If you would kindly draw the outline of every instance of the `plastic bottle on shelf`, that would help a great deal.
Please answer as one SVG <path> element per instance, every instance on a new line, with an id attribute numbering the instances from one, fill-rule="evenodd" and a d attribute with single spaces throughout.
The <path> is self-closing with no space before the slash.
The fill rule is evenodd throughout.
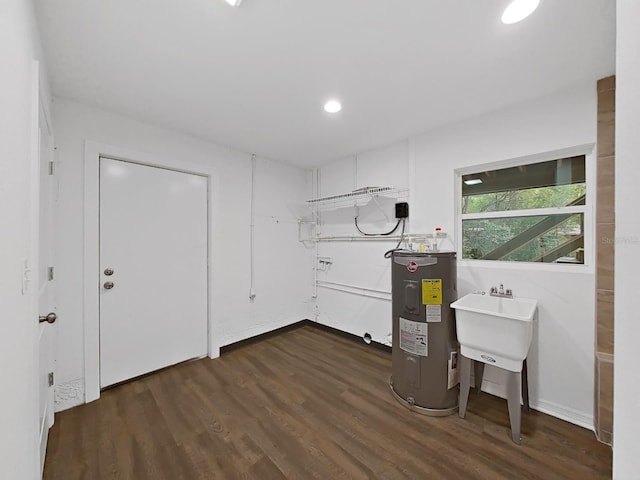
<path id="1" fill-rule="evenodd" d="M 442 232 L 442 231 L 441 227 L 435 227 L 433 235 L 433 239 L 432 248 L 434 252 L 438 252 L 438 238 Z"/>

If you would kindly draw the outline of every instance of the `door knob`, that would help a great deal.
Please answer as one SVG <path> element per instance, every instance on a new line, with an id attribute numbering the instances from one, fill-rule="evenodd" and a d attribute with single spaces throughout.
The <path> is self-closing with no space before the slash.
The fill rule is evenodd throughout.
<path id="1" fill-rule="evenodd" d="M 39 316 L 39 323 L 43 323 L 46 322 L 50 324 L 54 323 L 57 319 L 57 317 L 56 313 L 52 312 L 46 315 Z"/>
<path id="2" fill-rule="evenodd" d="M 106 276 L 110 276 L 114 274 L 114 270 L 110 268 L 106 268 L 104 271 L 104 273 Z"/>
<path id="3" fill-rule="evenodd" d="M 104 283 L 104 288 L 108 290 L 112 289 L 114 287 L 114 283 L 110 281 L 108 281 Z"/>

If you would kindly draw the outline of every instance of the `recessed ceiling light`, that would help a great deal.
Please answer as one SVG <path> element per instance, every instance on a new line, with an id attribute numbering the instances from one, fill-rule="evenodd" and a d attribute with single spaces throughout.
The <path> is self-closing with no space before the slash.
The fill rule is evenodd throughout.
<path id="1" fill-rule="evenodd" d="M 540 0 L 513 0 L 507 7 L 504 12 L 501 19 L 503 23 L 508 24 L 516 23 L 524 19 L 533 13 L 539 5 Z"/>
<path id="2" fill-rule="evenodd" d="M 324 104 L 324 110 L 329 113 L 335 113 L 339 112 L 342 108 L 341 103 L 336 100 L 331 100 Z"/>
<path id="3" fill-rule="evenodd" d="M 243 0 L 224 0 L 230 5 L 236 7 L 238 7 L 242 1 Z"/>
<path id="4" fill-rule="evenodd" d="M 483 183 L 481 179 L 478 178 L 476 179 L 463 180 L 466 185 L 475 185 Z"/>

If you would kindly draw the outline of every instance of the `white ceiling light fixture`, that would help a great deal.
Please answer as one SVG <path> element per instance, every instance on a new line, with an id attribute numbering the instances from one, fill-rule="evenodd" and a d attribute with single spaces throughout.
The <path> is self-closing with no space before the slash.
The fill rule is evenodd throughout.
<path id="1" fill-rule="evenodd" d="M 330 100 L 326 102 L 324 106 L 324 110 L 329 113 L 336 113 L 340 111 L 341 111 L 342 107 L 340 102 L 336 100 Z"/>
<path id="2" fill-rule="evenodd" d="M 469 186 L 476 185 L 483 183 L 481 179 L 477 178 L 475 179 L 464 180 L 464 183 Z"/>
<path id="3" fill-rule="evenodd" d="M 228 4 L 234 7 L 239 7 L 240 3 L 241 5 L 242 0 L 225 0 Z"/>
<path id="4" fill-rule="evenodd" d="M 539 6 L 540 0 L 513 0 L 507 7 L 504 12 L 501 19 L 504 24 L 514 24 L 524 19 L 533 13 L 537 8 Z"/>

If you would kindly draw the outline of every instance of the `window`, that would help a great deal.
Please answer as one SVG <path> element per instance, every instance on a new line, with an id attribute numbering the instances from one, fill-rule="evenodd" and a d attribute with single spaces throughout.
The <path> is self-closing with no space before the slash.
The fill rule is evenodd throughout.
<path id="1" fill-rule="evenodd" d="M 462 259 L 584 264 L 584 223 L 586 207 L 586 194 L 585 155 L 513 167 L 462 175 L 461 180 Z"/>

